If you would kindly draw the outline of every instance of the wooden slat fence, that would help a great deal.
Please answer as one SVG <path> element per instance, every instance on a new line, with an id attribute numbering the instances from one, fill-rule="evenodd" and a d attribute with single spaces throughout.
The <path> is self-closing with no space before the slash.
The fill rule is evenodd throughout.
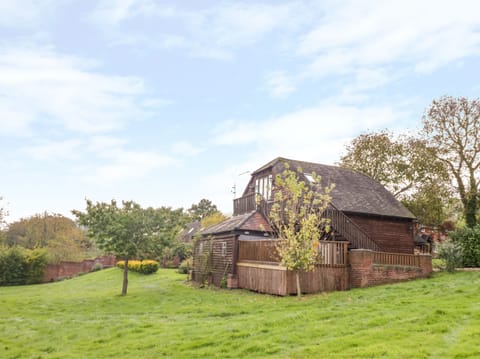
<path id="1" fill-rule="evenodd" d="M 373 264 L 396 265 L 407 266 L 420 267 L 420 260 L 418 255 L 406 254 L 402 254 L 382 252 L 373 252 Z"/>
<path id="2" fill-rule="evenodd" d="M 319 260 L 321 265 L 340 266 L 344 266 L 348 264 L 348 242 L 324 241 L 320 241 L 318 247 L 318 252 L 320 256 Z"/>
<path id="3" fill-rule="evenodd" d="M 276 249 L 275 244 L 276 240 L 261 240 L 257 241 L 245 240 L 239 240 L 239 261 L 249 261 L 272 262 L 278 262 L 278 258 Z"/>
<path id="4" fill-rule="evenodd" d="M 239 240 L 239 261 L 277 262 L 279 261 L 275 245 L 276 240 L 263 240 L 259 241 L 243 240 Z M 348 265 L 348 242 L 326 241 L 320 241 L 318 245 L 319 260 L 318 265 L 340 266 Z"/>

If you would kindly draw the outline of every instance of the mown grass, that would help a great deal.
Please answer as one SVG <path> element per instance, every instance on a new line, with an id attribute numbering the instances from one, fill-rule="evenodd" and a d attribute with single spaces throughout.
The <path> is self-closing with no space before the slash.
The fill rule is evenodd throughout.
<path id="1" fill-rule="evenodd" d="M 161 270 L 156 274 L 147 276 L 131 273 L 128 297 L 119 296 L 122 272 L 117 269 L 109 269 L 61 282 L 43 285 L 0 288 L 0 358 L 128 358 L 256 358 L 336 358 L 453 358 L 480 357 L 480 273 L 437 273 L 432 279 L 326 294 L 310 295 L 299 301 L 294 297 L 277 297 L 240 290 L 224 290 L 208 288 L 196 288 L 185 282 L 185 276 L 170 270 Z"/>

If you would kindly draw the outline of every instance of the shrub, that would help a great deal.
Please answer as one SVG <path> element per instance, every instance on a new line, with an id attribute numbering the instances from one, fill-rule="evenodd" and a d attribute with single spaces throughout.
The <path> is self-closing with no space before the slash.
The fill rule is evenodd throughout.
<path id="1" fill-rule="evenodd" d="M 103 269 L 103 264 L 99 262 L 97 262 L 92 266 L 91 271 L 92 272 L 94 272 L 99 271 Z"/>
<path id="2" fill-rule="evenodd" d="M 145 260 L 140 263 L 139 271 L 138 269 L 138 271 L 143 274 L 151 274 L 157 272 L 159 268 L 159 264 L 157 261 L 151 260 Z"/>
<path id="3" fill-rule="evenodd" d="M 178 272 L 182 274 L 188 274 L 191 269 L 192 271 L 193 265 L 193 257 L 189 257 L 182 261 L 178 269 Z"/>
<path id="4" fill-rule="evenodd" d="M 40 249 L 30 250 L 19 247 L 10 247 L 12 248 L 0 247 L 0 285 L 18 285 L 40 283 L 43 276 L 45 266 L 47 263 L 47 255 L 45 251 Z"/>
<path id="5" fill-rule="evenodd" d="M 480 267 L 480 224 L 472 228 L 462 228 L 450 233 L 449 236 L 453 243 L 457 244 L 462 250 L 462 264 L 467 267 Z"/>
<path id="6" fill-rule="evenodd" d="M 452 272 L 458 267 L 462 265 L 462 248 L 458 244 L 451 241 L 446 241 L 440 245 L 439 250 L 439 258 L 445 260 L 445 269 L 450 272 Z"/>
<path id="7" fill-rule="evenodd" d="M 157 261 L 151 260 L 145 260 L 141 261 L 135 260 L 129 260 L 128 263 L 128 269 L 132 271 L 144 274 L 151 274 L 157 272 L 159 268 L 159 264 Z M 125 265 L 125 261 L 118 261 L 116 266 L 122 269 L 123 269 Z"/>
<path id="8" fill-rule="evenodd" d="M 26 284 L 32 284 L 41 282 L 44 274 L 45 267 L 48 261 L 48 252 L 44 249 L 35 249 L 33 250 L 27 250 L 26 262 L 27 272 L 26 280 Z"/>

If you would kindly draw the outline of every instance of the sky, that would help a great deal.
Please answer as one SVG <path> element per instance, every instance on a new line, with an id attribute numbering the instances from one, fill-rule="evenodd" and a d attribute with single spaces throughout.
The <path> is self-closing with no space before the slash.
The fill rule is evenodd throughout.
<path id="1" fill-rule="evenodd" d="M 84 210 L 86 198 L 96 201 L 133 200 L 144 206 L 186 208 L 204 198 L 210 199 L 226 214 L 232 213 L 232 199 L 241 195 L 251 172 L 278 156 L 327 164 L 337 164 L 350 140 L 362 133 L 381 130 L 415 133 L 421 128 L 422 115 L 433 99 L 446 95 L 478 98 L 480 91 L 480 1 L 403 0 L 399 1 L 175 1 L 129 0 L 108 1 L 2 0 L 0 6 L 0 184 L 1 206 L 9 212 L 8 222 L 46 211 L 72 217 L 71 209 Z"/>

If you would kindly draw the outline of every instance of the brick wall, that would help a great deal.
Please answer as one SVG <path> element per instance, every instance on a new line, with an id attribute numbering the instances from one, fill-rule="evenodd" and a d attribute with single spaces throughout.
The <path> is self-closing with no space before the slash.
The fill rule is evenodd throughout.
<path id="1" fill-rule="evenodd" d="M 372 286 L 382 284 L 408 280 L 418 278 L 423 278 L 428 277 L 432 271 L 431 255 L 418 255 L 419 263 L 419 267 L 394 265 L 376 264 L 373 261 L 373 252 L 369 250 L 358 249 L 349 251 L 350 273 L 350 286 L 351 288 Z"/>
<path id="2" fill-rule="evenodd" d="M 45 267 L 43 280 L 42 281 L 43 283 L 57 281 L 59 280 L 76 276 L 82 273 L 86 273 L 90 272 L 93 267 L 96 263 L 101 263 L 105 267 L 110 267 L 116 265 L 116 260 L 115 256 L 104 256 L 93 259 L 85 260 L 81 262 L 61 262 L 57 264 L 49 264 Z"/>

